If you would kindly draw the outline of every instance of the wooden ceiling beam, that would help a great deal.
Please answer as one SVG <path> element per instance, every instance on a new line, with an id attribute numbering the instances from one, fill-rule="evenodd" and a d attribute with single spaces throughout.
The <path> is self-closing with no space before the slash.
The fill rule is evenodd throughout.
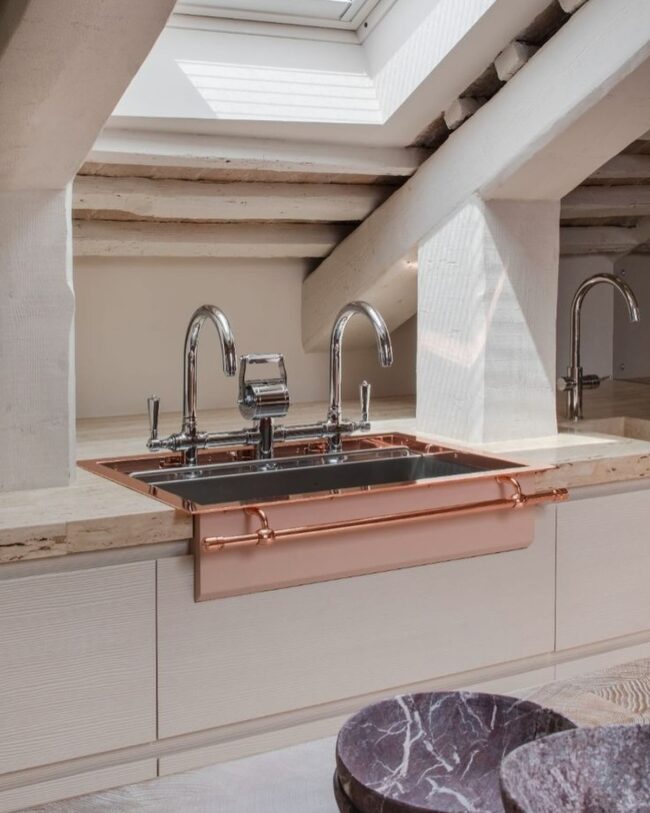
<path id="1" fill-rule="evenodd" d="M 292 221 L 345 222 L 361 221 L 388 197 L 393 188 L 374 185 L 245 183 L 212 183 L 177 180 L 156 180 L 137 178 L 106 178 L 82 175 L 75 180 L 73 195 L 73 209 L 76 217 L 111 219 L 112 212 L 128 215 L 134 220 L 141 219 L 219 221 Z"/>
<path id="2" fill-rule="evenodd" d="M 74 257 L 165 257 L 188 258 L 196 257 L 213 258 L 323 258 L 346 236 L 348 229 L 341 226 L 325 224 L 205 224 L 105 221 L 74 221 Z"/>

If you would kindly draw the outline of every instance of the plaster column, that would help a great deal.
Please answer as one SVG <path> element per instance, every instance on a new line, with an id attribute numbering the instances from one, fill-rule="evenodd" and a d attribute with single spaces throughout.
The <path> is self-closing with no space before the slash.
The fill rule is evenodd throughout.
<path id="1" fill-rule="evenodd" d="M 68 485 L 74 463 L 74 419 L 75 407 L 73 325 L 74 299 L 72 286 L 71 197 L 69 189 L 61 191 L 19 191 L 0 194 L 0 241 L 2 259 L 0 274 L 0 491 Z"/>
<path id="2" fill-rule="evenodd" d="M 557 431 L 555 399 L 556 325 L 559 257 L 559 202 L 484 201 L 474 196 L 419 246 L 418 303 L 417 422 L 420 431 L 469 443 L 477 443 L 549 435 Z"/>

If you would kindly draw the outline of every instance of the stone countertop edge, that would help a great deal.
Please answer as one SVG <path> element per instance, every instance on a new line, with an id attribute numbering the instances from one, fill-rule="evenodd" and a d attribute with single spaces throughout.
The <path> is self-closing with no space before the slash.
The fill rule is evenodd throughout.
<path id="1" fill-rule="evenodd" d="M 192 535 L 192 518 L 159 502 L 77 468 L 75 482 L 71 486 L 0 494 L 0 564 L 80 553 L 189 540 Z M 572 488 L 650 478 L 650 442 L 604 435 L 564 432 L 545 438 L 484 444 L 459 444 L 441 437 L 430 437 L 438 442 L 542 469 L 535 482 L 538 490 L 557 487 Z M 144 430 L 135 419 L 129 424 L 121 418 L 87 421 L 79 442 L 79 459 L 125 456 L 138 454 L 143 444 Z M 413 399 L 386 399 L 385 405 L 377 398 L 376 413 L 390 414 L 390 419 L 373 421 L 372 432 L 415 432 L 415 419 L 393 417 L 413 413 Z M 301 411 L 318 414 L 324 408 L 317 404 Z M 138 428 L 125 437 L 126 430 L 117 428 L 120 424 L 132 431 L 134 423 Z"/>

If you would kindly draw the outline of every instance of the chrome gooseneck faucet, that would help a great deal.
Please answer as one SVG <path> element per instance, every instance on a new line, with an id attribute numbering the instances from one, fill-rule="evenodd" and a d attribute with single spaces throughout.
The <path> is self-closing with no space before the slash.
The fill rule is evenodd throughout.
<path id="1" fill-rule="evenodd" d="M 602 379 L 596 375 L 584 375 L 581 365 L 581 313 L 586 294 L 595 286 L 602 283 L 611 285 L 622 295 L 627 305 L 630 321 L 636 324 L 640 319 L 640 309 L 634 293 L 630 287 L 621 277 L 610 274 L 596 274 L 582 282 L 574 296 L 571 307 L 571 363 L 567 370 L 567 375 L 558 379 L 558 389 L 567 393 L 567 419 L 574 421 L 581 420 L 583 416 L 583 389 L 596 389 L 600 384 Z"/>
<path id="2" fill-rule="evenodd" d="M 361 301 L 354 301 L 345 306 L 337 316 L 332 330 L 330 344 L 329 395 L 329 406 L 327 420 L 335 430 L 330 439 L 330 451 L 337 452 L 341 450 L 341 432 L 335 429 L 341 425 L 342 342 L 345 329 L 350 319 L 356 314 L 361 314 L 367 317 L 375 331 L 379 356 L 379 362 L 382 367 L 390 367 L 393 362 L 393 353 L 389 331 L 383 318 L 373 306 Z M 371 386 L 365 380 L 361 385 L 361 425 L 356 428 L 363 429 L 368 422 L 369 403 Z"/>
<path id="3" fill-rule="evenodd" d="M 290 402 L 284 358 L 281 354 L 250 354 L 242 357 L 238 401 L 241 415 L 254 422 L 251 427 L 235 431 L 213 433 L 199 432 L 197 425 L 197 360 L 198 340 L 202 325 L 208 318 L 215 326 L 219 336 L 224 371 L 227 376 L 235 376 L 237 365 L 233 335 L 227 318 L 219 308 L 209 305 L 202 306 L 192 315 L 185 338 L 184 360 L 183 416 L 181 431 L 166 438 L 158 438 L 158 425 L 160 398 L 151 395 L 148 399 L 150 434 L 147 446 L 150 451 L 182 452 L 184 465 L 197 466 L 199 449 L 240 445 L 254 447 L 257 459 L 273 459 L 275 441 L 327 440 L 330 453 L 339 453 L 342 449 L 342 436 L 370 428 L 369 417 L 370 386 L 365 380 L 361 386 L 361 419 L 355 422 L 341 417 L 341 356 L 343 332 L 350 318 L 358 313 L 365 315 L 370 321 L 376 333 L 380 365 L 386 367 L 393 363 L 392 345 L 387 327 L 378 311 L 368 303 L 357 301 L 347 305 L 338 314 L 331 334 L 329 383 L 330 387 L 329 409 L 324 421 L 304 425 L 275 426 L 273 420 L 287 414 Z M 275 364 L 278 370 L 275 376 L 266 375 L 256 379 L 249 379 L 246 372 L 251 366 Z"/>
<path id="4" fill-rule="evenodd" d="M 192 316 L 186 332 L 184 348 L 183 397 L 183 412 L 181 432 L 166 439 L 158 439 L 158 420 L 160 400 L 157 396 L 149 396 L 148 401 L 151 434 L 147 447 L 153 451 L 167 448 L 182 451 L 185 465 L 196 465 L 198 447 L 204 445 L 208 436 L 197 431 L 197 364 L 198 342 L 202 326 L 209 319 L 214 325 L 219 336 L 224 374 L 230 377 L 235 376 L 237 369 L 237 363 L 233 332 L 226 316 L 220 309 L 212 305 L 203 305 L 196 310 Z"/>

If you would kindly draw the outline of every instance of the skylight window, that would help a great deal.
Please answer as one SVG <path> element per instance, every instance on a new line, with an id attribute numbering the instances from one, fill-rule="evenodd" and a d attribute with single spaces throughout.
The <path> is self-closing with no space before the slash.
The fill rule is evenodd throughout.
<path id="1" fill-rule="evenodd" d="M 378 4 L 380 0 L 180 0 L 175 7 L 176 13 L 206 16 L 285 22 L 296 22 L 306 24 L 343 26 L 353 28 L 360 26 L 365 18 Z"/>

